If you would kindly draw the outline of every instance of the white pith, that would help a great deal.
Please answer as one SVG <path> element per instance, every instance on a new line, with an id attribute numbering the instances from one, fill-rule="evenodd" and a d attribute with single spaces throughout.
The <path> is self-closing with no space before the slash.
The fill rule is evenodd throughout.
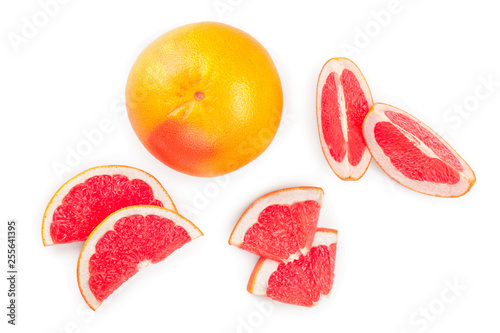
<path id="1" fill-rule="evenodd" d="M 261 266 L 255 268 L 258 270 L 253 276 L 253 281 L 250 281 L 249 286 L 249 292 L 256 295 L 261 296 L 266 296 L 267 294 L 268 283 L 271 276 L 277 269 L 280 263 L 276 261 L 269 259 L 262 259 L 256 264 Z M 332 229 L 321 229 L 316 231 L 312 247 L 320 246 L 323 245 L 328 246 L 337 243 L 337 231 Z"/>
<path id="2" fill-rule="evenodd" d="M 141 269 L 150 265 L 151 264 L 151 260 L 146 260 L 139 262 L 139 263 L 137 267 L 139 269 Z"/>
<path id="3" fill-rule="evenodd" d="M 434 152 L 434 151 L 427 146 L 418 138 L 409 132 L 402 128 L 400 128 L 400 130 L 405 137 L 410 141 L 421 151 L 425 154 L 433 157 L 438 158 L 438 157 Z"/>
<path id="4" fill-rule="evenodd" d="M 309 200 L 316 201 L 321 206 L 322 204 L 324 193 L 322 189 L 314 187 L 304 187 L 300 188 L 294 188 L 281 190 L 262 197 L 258 199 L 250 206 L 237 223 L 229 240 L 229 244 L 239 246 L 243 243 L 245 234 L 254 224 L 258 222 L 258 218 L 261 212 L 267 207 L 271 205 L 291 205 L 297 202 L 307 201 Z"/>
<path id="5" fill-rule="evenodd" d="M 348 138 L 348 133 L 347 112 L 346 103 L 344 93 L 343 85 L 341 84 L 339 72 L 335 77 L 335 81 L 337 88 L 338 101 L 340 108 L 340 117 L 342 132 L 344 138 Z M 347 158 L 347 153 L 346 156 Z"/>
<path id="6" fill-rule="evenodd" d="M 355 75 L 366 98 L 369 109 L 373 104 L 371 93 L 365 80 L 358 67 L 351 61 L 345 58 L 335 58 L 329 60 L 324 66 L 321 72 L 318 80 L 317 93 L 316 108 L 318 127 L 321 145 L 325 156 L 331 168 L 339 178 L 346 180 L 356 180 L 362 177 L 370 162 L 371 158 L 370 152 L 366 148 L 363 154 L 358 166 L 351 166 L 348 160 L 349 152 L 347 149 L 346 154 L 342 160 L 338 163 L 330 154 L 329 149 L 324 139 L 321 117 L 321 108 L 322 90 L 329 75 L 333 72 L 337 73 L 336 80 L 338 98 L 341 114 L 340 118 L 344 139 L 348 142 L 348 131 L 345 101 L 343 92 L 343 88 L 340 82 L 340 76 L 344 69 L 351 71 Z"/>
<path id="7" fill-rule="evenodd" d="M 395 107 L 377 102 L 367 116 L 363 125 L 363 132 L 365 139 L 373 157 L 388 175 L 401 184 L 413 190 L 429 195 L 447 197 L 456 197 L 465 194 L 475 182 L 475 176 L 472 170 L 462 158 L 457 154 L 453 148 L 436 133 L 426 125 L 411 115 Z M 393 165 L 382 149 L 375 140 L 374 129 L 376 124 L 384 121 L 389 122 L 398 128 L 419 149 L 425 154 L 433 158 L 439 158 L 433 151 L 420 140 L 390 121 L 390 119 L 384 114 L 387 110 L 402 114 L 416 121 L 423 127 L 440 139 L 440 140 L 458 160 L 462 166 L 464 170 L 460 171 L 456 170 L 460 176 L 459 182 L 453 185 L 436 183 L 414 180 L 407 177 L 397 169 Z"/>
<path id="8" fill-rule="evenodd" d="M 266 296 L 267 294 L 268 282 L 270 277 L 272 273 L 276 271 L 280 263 L 269 259 L 264 259 L 260 268 L 260 269 L 256 275 L 252 287 L 249 291 L 253 294 L 260 296 Z"/>
<path id="9" fill-rule="evenodd" d="M 312 247 L 315 247 L 323 245 L 328 246 L 337 243 L 337 237 L 338 233 L 337 230 L 331 229 L 321 229 L 317 231 L 316 231 Z"/>
<path id="10" fill-rule="evenodd" d="M 82 295 L 93 310 L 97 309 L 101 304 L 90 290 L 89 283 L 90 274 L 89 271 L 89 259 L 95 252 L 95 247 L 100 238 L 107 232 L 112 230 L 117 221 L 124 217 L 135 215 L 140 215 L 144 216 L 151 215 L 157 215 L 169 219 L 177 225 L 185 229 L 192 241 L 202 235 L 201 231 L 191 222 L 173 211 L 164 208 L 153 206 L 130 206 L 122 209 L 108 216 L 90 235 L 82 248 L 78 262 L 78 282 Z M 149 265 L 151 262 L 146 260 L 139 263 L 137 268 L 140 269 Z"/>
<path id="11" fill-rule="evenodd" d="M 161 201 L 165 208 L 176 211 L 175 205 L 163 187 L 154 177 L 142 170 L 126 166 L 102 166 L 87 170 L 75 176 L 68 181 L 59 189 L 51 200 L 44 214 L 42 230 L 42 236 L 45 246 L 52 245 L 54 244 L 50 234 L 50 225 L 51 225 L 54 212 L 61 204 L 64 198 L 75 185 L 85 182 L 88 179 L 94 176 L 103 175 L 108 175 L 112 176 L 117 174 L 125 176 L 130 180 L 137 179 L 142 180 L 151 186 L 154 196 L 154 198 Z"/>

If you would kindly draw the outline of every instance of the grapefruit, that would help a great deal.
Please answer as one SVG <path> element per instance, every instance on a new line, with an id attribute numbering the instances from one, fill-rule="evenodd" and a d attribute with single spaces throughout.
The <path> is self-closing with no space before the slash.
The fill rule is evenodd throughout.
<path id="1" fill-rule="evenodd" d="M 282 263 L 261 257 L 257 263 L 249 280 L 247 290 L 252 294 L 269 297 L 273 299 L 281 302 L 310 307 L 317 304 L 321 295 L 329 295 L 333 285 L 336 252 L 337 236 L 337 231 L 332 229 L 318 228 L 314 236 L 314 241 L 310 250 L 308 253 L 293 261 L 286 263 Z"/>
<path id="2" fill-rule="evenodd" d="M 373 157 L 382 169 L 391 177 L 404 186 L 415 191 L 430 195 L 444 197 L 456 197 L 461 196 L 468 192 L 475 182 L 475 174 L 469 166 L 455 151 L 449 144 L 430 128 L 418 119 L 404 111 L 392 106 L 381 103 L 376 103 L 365 118 L 363 125 L 363 134 Z"/>
<path id="3" fill-rule="evenodd" d="M 109 165 L 91 168 L 77 175 L 66 182 L 55 194 L 50 201 L 45 211 L 42 224 L 42 239 L 45 246 L 56 244 L 80 241 L 84 241 L 96 226 L 111 213 L 125 207 L 135 205 L 152 205 L 164 207 L 176 211 L 175 207 L 170 197 L 162 186 L 154 177 L 142 170 L 127 166 Z"/>
<path id="4" fill-rule="evenodd" d="M 313 187 L 295 187 L 272 192 L 261 197 L 248 207 L 239 220 L 233 230 L 229 239 L 230 244 L 264 257 L 278 261 L 287 262 L 297 258 L 303 253 L 307 253 L 313 241 L 324 193 L 321 188 Z"/>
<path id="5" fill-rule="evenodd" d="M 335 58 L 329 60 L 322 69 L 318 80 L 316 110 L 320 141 L 322 149 L 328 163 L 336 175 L 343 180 L 357 180 L 361 178 L 369 166 L 371 157 L 362 134 L 362 123 L 373 103 L 370 90 L 359 68 L 351 60 L 344 58 Z"/>
<path id="6" fill-rule="evenodd" d="M 143 50 L 132 67 L 126 87 L 126 103 L 130 122 L 137 136 L 150 153 L 166 165 L 178 171 L 195 176 L 218 176 L 238 169 L 256 158 L 268 147 L 274 137 L 281 119 L 283 100 L 280 78 L 270 55 L 260 43 L 246 32 L 225 24 L 212 22 L 203 22 L 183 26 L 170 31 L 158 38 Z"/>
<path id="7" fill-rule="evenodd" d="M 188 242 L 201 236 L 201 231 L 192 223 L 175 212 L 167 209 L 155 206 L 130 206 L 117 211 L 110 215 L 92 231 L 81 251 L 78 262 L 77 269 L 78 284 L 83 298 L 92 309 L 96 310 L 108 296 L 143 267 L 160 262 Z"/>

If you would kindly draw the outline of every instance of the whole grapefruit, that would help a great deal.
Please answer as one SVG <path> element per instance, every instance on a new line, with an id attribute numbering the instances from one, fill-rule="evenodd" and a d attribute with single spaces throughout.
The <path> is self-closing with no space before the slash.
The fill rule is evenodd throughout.
<path id="1" fill-rule="evenodd" d="M 139 56 L 131 69 L 126 88 L 126 104 L 131 125 L 143 145 L 158 159 L 171 168 L 190 175 L 207 177 L 222 175 L 238 169 L 255 159 L 269 146 L 278 128 L 281 117 L 283 102 L 282 88 L 278 72 L 269 53 L 257 40 L 243 31 L 228 25 L 212 22 L 203 22 L 182 26 L 166 33 L 147 46 Z"/>

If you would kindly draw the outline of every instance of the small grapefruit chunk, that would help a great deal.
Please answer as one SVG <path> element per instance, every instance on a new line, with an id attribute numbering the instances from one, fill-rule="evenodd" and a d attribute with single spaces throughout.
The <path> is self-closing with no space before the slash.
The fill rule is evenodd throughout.
<path id="1" fill-rule="evenodd" d="M 297 258 L 308 251 L 313 241 L 324 193 L 322 189 L 314 187 L 295 187 L 272 192 L 256 200 L 243 214 L 234 228 L 229 240 L 230 244 L 264 257 L 278 261 L 286 262 Z"/>
<path id="2" fill-rule="evenodd" d="M 247 290 L 252 294 L 269 297 L 275 300 L 286 303 L 310 307 L 318 304 L 321 295 L 329 295 L 333 285 L 336 252 L 337 236 L 337 231 L 332 229 L 319 228 L 315 234 L 314 241 L 310 250 L 307 255 L 303 255 L 293 261 L 286 263 L 282 263 L 261 257 L 256 265 L 248 283 Z"/>

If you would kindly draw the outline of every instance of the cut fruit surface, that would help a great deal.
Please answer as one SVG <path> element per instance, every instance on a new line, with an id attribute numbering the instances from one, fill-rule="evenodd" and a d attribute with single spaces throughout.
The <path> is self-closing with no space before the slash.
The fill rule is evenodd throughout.
<path id="1" fill-rule="evenodd" d="M 357 180 L 362 177 L 369 165 L 371 157 L 362 134 L 362 124 L 366 115 L 373 104 L 372 96 L 367 83 L 358 67 L 351 60 L 344 58 L 335 58 L 329 60 L 324 66 L 318 79 L 316 109 L 320 141 L 323 152 L 331 168 L 338 177 L 344 180 Z"/>
<path id="2" fill-rule="evenodd" d="M 42 239 L 45 246 L 54 244 L 84 241 L 97 225 L 110 214 L 124 207 L 136 205 L 153 205 L 167 208 L 175 211 L 176 209 L 168 194 L 159 182 L 151 175 L 141 170 L 132 167 L 111 165 L 92 168 L 81 173 L 69 180 L 58 190 L 49 203 L 44 214 L 42 226 Z"/>
<path id="3" fill-rule="evenodd" d="M 449 197 L 455 197 L 463 195 L 468 192 L 476 180 L 474 173 L 468 165 L 455 151 L 449 144 L 430 128 L 419 120 L 406 112 L 395 107 L 381 103 L 377 103 L 372 107 L 363 124 L 363 134 L 373 157 L 379 165 L 388 175 L 401 184 L 415 191 L 434 196 Z"/>
<path id="4" fill-rule="evenodd" d="M 143 267 L 161 261 L 188 242 L 202 235 L 201 231 L 192 223 L 175 212 L 167 209 L 155 206 L 131 206 L 120 210 L 107 217 L 102 223 L 98 225 L 90 235 L 82 248 L 78 262 L 77 274 L 79 287 L 82 295 L 89 306 L 94 310 L 98 308 L 104 300 L 120 286 Z"/>
<path id="5" fill-rule="evenodd" d="M 297 258 L 303 253 L 307 253 L 313 241 L 324 193 L 321 188 L 313 187 L 295 187 L 272 192 L 259 198 L 245 211 L 234 228 L 229 240 L 230 244 L 264 257 L 279 261 L 286 262 Z"/>
<path id="6" fill-rule="evenodd" d="M 281 263 L 268 259 L 260 258 L 256 265 L 248 283 L 248 291 L 253 294 L 262 296 L 266 296 L 281 302 L 310 307 L 317 304 L 322 295 L 329 295 L 333 285 L 337 240 L 337 231 L 332 229 L 319 228 L 315 234 L 314 241 L 310 250 L 307 255 L 303 255 L 296 260 L 286 263 Z"/>

